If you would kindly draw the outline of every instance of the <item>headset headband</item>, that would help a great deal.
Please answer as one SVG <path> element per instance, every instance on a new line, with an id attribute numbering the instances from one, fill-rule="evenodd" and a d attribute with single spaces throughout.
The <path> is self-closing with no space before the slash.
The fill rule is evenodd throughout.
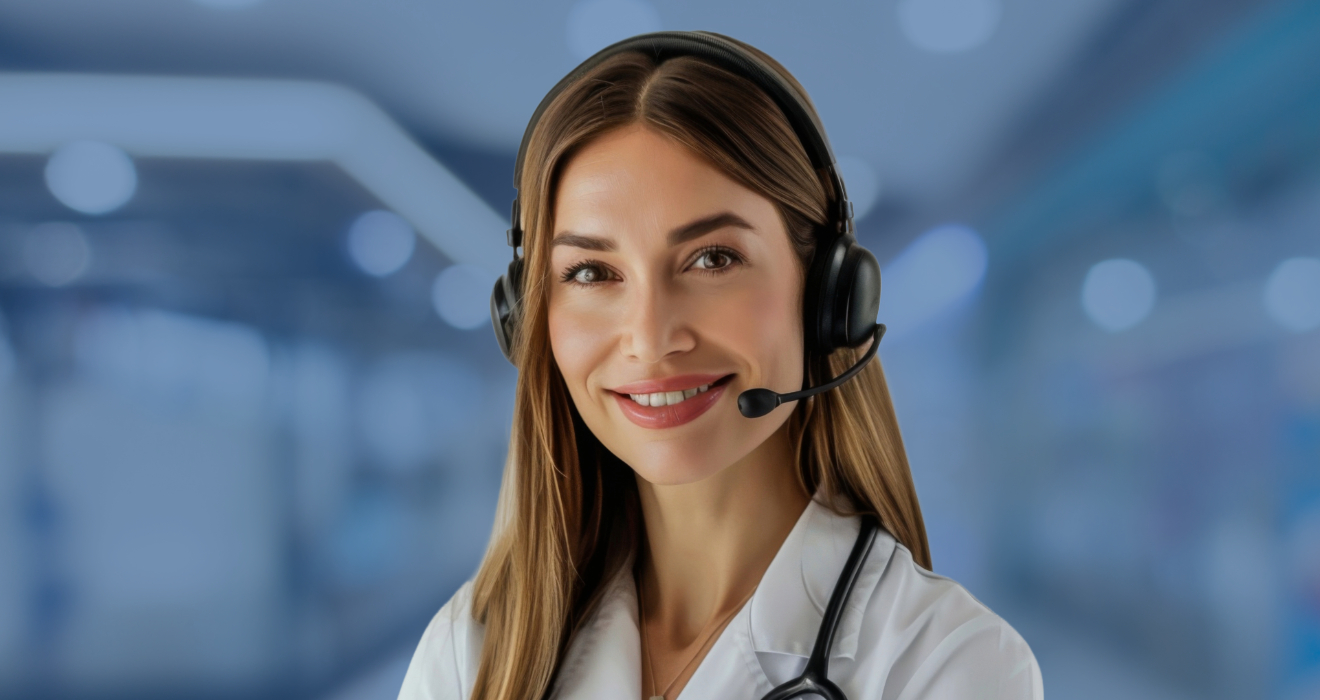
<path id="1" fill-rule="evenodd" d="M 531 117 L 520 144 L 514 171 L 514 189 L 519 189 L 524 158 L 535 126 L 544 111 L 561 91 L 605 60 L 618 53 L 636 51 L 650 54 L 660 63 L 675 57 L 694 56 L 708 61 L 750 80 L 771 97 L 784 113 L 815 169 L 828 168 L 829 179 L 835 195 L 835 227 L 840 234 L 847 232 L 852 216 L 852 207 L 836 168 L 834 156 L 823 127 L 800 93 L 777 71 L 723 35 L 704 31 L 667 31 L 644 34 L 625 39 L 600 50 L 559 81 L 542 100 Z M 516 250 L 522 243 L 519 196 L 514 198 L 511 211 L 511 227 L 507 233 L 509 245 Z"/>

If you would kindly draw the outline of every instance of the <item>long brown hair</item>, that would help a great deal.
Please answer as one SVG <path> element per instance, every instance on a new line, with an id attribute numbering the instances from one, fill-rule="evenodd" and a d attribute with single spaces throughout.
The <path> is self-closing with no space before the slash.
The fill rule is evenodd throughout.
<path id="1" fill-rule="evenodd" d="M 586 143 L 618 127 L 640 123 L 682 144 L 739 183 L 774 202 L 806 271 L 816 246 L 815 229 L 825 223 L 830 191 L 778 106 L 748 79 L 690 56 L 658 63 L 642 52 L 628 52 L 611 57 L 561 92 L 544 111 L 531 136 L 519 185 L 526 266 L 515 359 L 519 371 L 509 455 L 503 479 L 496 529 L 475 581 L 472 616 L 486 626 L 473 700 L 537 700 L 545 695 L 571 637 L 586 618 L 610 576 L 616 573 L 641 539 L 641 524 L 635 477 L 629 467 L 602 446 L 581 421 L 550 351 L 547 317 L 549 250 L 555 190 L 564 164 Z M 799 404 L 788 420 L 798 459 L 800 483 L 808 495 L 819 490 L 837 507 L 873 514 L 922 566 L 931 567 L 924 524 L 881 365 L 877 358 L 851 382 Z M 857 359 L 858 351 L 844 348 L 827 357 L 807 357 L 806 375 L 814 384 L 843 371 Z M 759 50 L 737 42 L 783 74 L 808 102 L 805 91 L 782 66 Z"/>

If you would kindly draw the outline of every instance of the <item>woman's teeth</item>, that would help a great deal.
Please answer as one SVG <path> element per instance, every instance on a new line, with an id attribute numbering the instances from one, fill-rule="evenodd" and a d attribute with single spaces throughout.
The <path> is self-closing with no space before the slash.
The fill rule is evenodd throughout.
<path id="1" fill-rule="evenodd" d="M 700 393 L 706 392 L 711 384 L 705 384 L 698 387 L 681 391 L 663 392 L 644 394 L 629 394 L 631 399 L 643 406 L 658 407 L 677 404 Z"/>

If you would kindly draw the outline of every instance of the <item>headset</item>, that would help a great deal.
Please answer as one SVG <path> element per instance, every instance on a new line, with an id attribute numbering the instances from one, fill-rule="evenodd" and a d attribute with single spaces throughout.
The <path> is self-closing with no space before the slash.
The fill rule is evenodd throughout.
<path id="1" fill-rule="evenodd" d="M 886 326 L 876 323 L 880 297 L 880 267 L 874 255 L 856 241 L 850 203 L 823 128 L 802 95 L 780 73 L 724 35 L 704 31 L 686 32 L 668 31 L 640 35 L 615 43 L 593 55 L 556 84 L 538 105 L 523 136 L 515 165 L 514 188 L 519 188 L 524 159 L 532 133 L 542 113 L 562 90 L 611 56 L 636 50 L 654 57 L 658 63 L 678 56 L 694 56 L 749 79 L 773 99 L 790 122 L 816 170 L 826 169 L 834 197 L 827 223 L 816 230 L 817 245 L 807 276 L 803 314 L 807 351 L 825 356 L 842 347 L 854 348 L 871 338 L 871 346 L 855 364 L 830 382 L 783 395 L 765 388 L 745 390 L 738 398 L 739 411 L 748 418 L 763 417 L 783 402 L 794 401 L 835 388 L 855 376 L 875 355 Z M 828 700 L 847 700 L 845 693 L 827 677 L 830 652 L 845 603 L 874 542 L 879 525 L 874 516 L 865 515 L 855 544 L 835 585 L 803 674 L 771 690 L 763 700 L 785 700 L 815 694 Z M 496 282 L 491 299 L 492 324 L 502 353 L 513 363 L 522 291 L 524 259 L 519 253 L 523 240 L 518 196 L 511 205 L 511 226 L 506 235 L 514 254 L 506 274 Z"/>
<path id="2" fill-rule="evenodd" d="M 639 35 L 615 43 L 594 54 L 557 83 L 536 108 L 523 135 L 515 165 L 514 188 L 519 188 L 524 160 L 532 135 L 543 112 L 564 89 L 612 56 L 625 52 L 643 52 L 661 63 L 674 57 L 693 56 L 751 80 L 781 108 L 817 171 L 826 170 L 833 197 L 826 224 L 816 228 L 817 245 L 807 274 L 803 314 L 807 353 L 825 357 L 838 348 L 855 348 L 872 338 L 871 346 L 856 364 L 828 383 L 783 395 L 764 388 L 745 391 L 738 398 L 740 413 L 750 418 L 765 415 L 781 403 L 798 400 L 836 387 L 854 377 L 875 354 L 885 326 L 875 322 L 879 307 L 882 271 L 874 255 L 856 241 L 853 222 L 853 211 L 824 129 L 806 99 L 781 73 L 726 36 L 708 31 L 666 31 Z M 515 196 L 511 208 L 511 226 L 505 234 L 514 254 L 506 274 L 497 279 L 491 297 L 492 324 L 501 352 L 513 363 L 523 284 L 524 258 L 519 253 L 524 234 L 521 226 L 519 196 Z"/>

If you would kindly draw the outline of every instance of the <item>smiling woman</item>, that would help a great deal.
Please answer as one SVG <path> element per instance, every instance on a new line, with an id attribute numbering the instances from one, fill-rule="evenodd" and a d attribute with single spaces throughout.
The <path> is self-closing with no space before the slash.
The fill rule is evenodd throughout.
<path id="1" fill-rule="evenodd" d="M 613 130 L 587 144 L 565 165 L 554 204 L 556 232 L 551 242 L 548 326 L 553 353 L 575 407 L 594 436 L 642 478 L 640 484 L 681 484 L 703 480 L 761 449 L 776 454 L 784 475 L 793 475 L 785 421 L 795 407 L 788 403 L 763 420 L 748 420 L 735 410 L 718 411 L 694 423 L 720 402 L 732 405 L 725 392 L 765 386 L 789 392 L 800 387 L 803 379 L 802 282 L 804 270 L 773 202 L 730 178 L 678 142 L 648 126 L 634 124 Z M 786 434 L 771 444 L 766 441 L 778 431 Z"/>
<path id="2" fill-rule="evenodd" d="M 800 121 L 817 119 L 801 86 L 774 60 L 744 43 L 709 33 L 663 33 L 607 49 L 562 83 L 533 118 L 519 163 L 520 218 L 510 241 L 525 248 L 495 295 L 496 330 L 520 371 L 513 429 L 497 527 L 481 569 L 434 618 L 412 660 L 400 698 L 543 699 L 790 697 L 809 691 L 833 700 L 868 697 L 1041 697 L 1039 668 L 1021 636 L 955 582 L 932 574 L 924 525 L 880 363 L 869 359 L 875 306 L 833 305 L 833 294 L 857 280 L 846 202 L 831 161 L 816 169 Z M 789 401 L 751 420 L 736 405 L 740 392 L 763 387 L 786 393 L 836 377 L 861 358 L 856 379 L 805 401 Z M 745 74 L 773 70 L 795 95 L 786 106 Z M 820 336 L 822 308 L 866 333 L 843 332 L 844 344 Z M 696 43 L 717 48 L 711 55 L 663 55 L 660 46 Z M 870 309 L 871 318 L 847 319 L 857 308 Z"/>

